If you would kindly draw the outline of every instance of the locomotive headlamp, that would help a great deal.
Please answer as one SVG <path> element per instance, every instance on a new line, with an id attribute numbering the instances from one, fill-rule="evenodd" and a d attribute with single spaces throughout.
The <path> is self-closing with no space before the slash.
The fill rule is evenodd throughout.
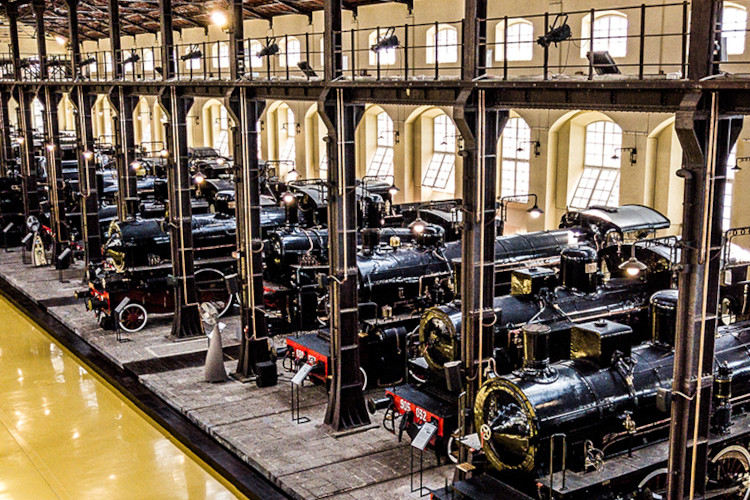
<path id="1" fill-rule="evenodd" d="M 299 174 L 297 170 L 293 168 L 287 172 L 286 180 L 289 182 L 294 182 L 299 178 Z"/>
<path id="2" fill-rule="evenodd" d="M 394 184 L 391 185 L 388 190 L 389 195 L 394 196 L 399 192 L 399 188 Z"/>
<path id="3" fill-rule="evenodd" d="M 635 256 L 635 243 L 631 247 L 631 257 L 626 261 L 619 265 L 619 269 L 624 270 L 628 276 L 633 277 L 637 276 L 648 268 L 648 266 L 642 262 L 638 260 Z"/>
<path id="4" fill-rule="evenodd" d="M 201 173 L 199 172 L 194 175 L 193 179 L 196 184 L 202 184 L 204 181 L 205 183 L 205 176 Z"/>
<path id="5" fill-rule="evenodd" d="M 162 149 L 160 152 L 160 156 L 164 158 L 168 157 L 169 155 L 169 153 L 167 149 Z"/>
<path id="6" fill-rule="evenodd" d="M 419 235 L 425 231 L 426 227 L 426 222 L 420 218 L 422 217 L 417 216 L 417 218 L 408 226 L 414 234 Z"/>
<path id="7" fill-rule="evenodd" d="M 544 212 L 543 210 L 538 207 L 537 203 L 535 203 L 534 206 L 528 209 L 527 212 L 532 219 L 538 219 Z"/>
<path id="8" fill-rule="evenodd" d="M 286 191 L 282 196 L 282 200 L 285 204 L 289 204 L 293 202 L 295 199 L 295 197 L 293 193 Z"/>

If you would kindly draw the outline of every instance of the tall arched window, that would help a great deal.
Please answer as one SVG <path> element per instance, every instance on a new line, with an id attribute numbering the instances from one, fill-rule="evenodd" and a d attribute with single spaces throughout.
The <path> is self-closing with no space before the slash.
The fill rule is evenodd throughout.
<path id="1" fill-rule="evenodd" d="M 382 49 L 377 52 L 370 50 L 368 51 L 369 55 L 369 64 L 373 66 L 377 65 L 379 56 L 380 65 L 394 65 L 396 62 L 396 47 L 390 47 L 392 48 Z M 385 30 L 383 29 L 372 31 L 368 38 L 369 46 L 372 47 L 378 42 L 379 38 L 385 35 Z"/>
<path id="2" fill-rule="evenodd" d="M 287 37 L 286 39 L 282 39 L 280 45 L 282 52 L 279 59 L 281 67 L 296 67 L 301 59 L 301 45 L 299 40 L 295 37 Z"/>
<path id="3" fill-rule="evenodd" d="M 745 35 L 747 27 L 747 10 L 740 5 L 732 3 L 725 2 L 723 7 L 722 16 L 722 31 L 721 35 L 725 40 L 727 54 L 732 55 L 736 55 L 743 54 L 745 49 Z"/>
<path id="4" fill-rule="evenodd" d="M 286 118 L 286 122 L 282 124 L 281 129 L 282 133 L 280 136 L 279 140 L 280 149 L 279 160 L 295 162 L 296 157 L 295 138 L 296 133 L 295 116 L 291 108 L 287 108 L 285 117 L 283 114 L 279 114 L 280 119 Z"/>
<path id="5" fill-rule="evenodd" d="M 735 145 L 730 152 L 727 162 L 727 166 L 725 190 L 722 213 L 722 230 L 726 231 L 731 228 L 731 222 L 733 198 L 733 186 L 735 178 L 735 170 L 733 169 L 737 164 L 737 148 L 735 143 Z"/>
<path id="6" fill-rule="evenodd" d="M 140 133 L 140 139 L 141 145 L 144 149 L 149 151 L 153 150 L 151 119 L 152 117 L 150 108 L 147 101 L 142 98 L 139 102 L 137 110 L 137 118 L 139 123 Z"/>
<path id="7" fill-rule="evenodd" d="M 386 112 L 382 112 L 377 115 L 377 148 L 368 166 L 366 175 L 370 176 L 389 177 L 392 181 L 394 170 L 393 160 L 394 156 L 394 127 L 393 122 Z"/>
<path id="8" fill-rule="evenodd" d="M 503 61 L 504 55 L 504 50 L 507 50 L 507 57 L 508 61 L 527 61 L 532 60 L 534 43 L 533 32 L 533 24 L 529 21 L 522 19 L 514 19 L 508 21 L 507 36 L 507 49 L 504 49 L 503 44 L 505 33 L 504 21 L 502 21 L 496 26 L 495 61 Z"/>
<path id="9" fill-rule="evenodd" d="M 587 126 L 585 132 L 585 151 L 584 168 L 570 203 L 570 207 L 576 209 L 584 209 L 593 205 L 615 207 L 619 204 L 620 158 L 619 153 L 622 141 L 622 129 L 617 125 L 608 121 L 596 121 Z"/>
<path id="10" fill-rule="evenodd" d="M 143 68 L 144 72 L 153 72 L 155 67 L 154 62 L 154 54 L 152 48 L 144 48 L 143 51 Z"/>
<path id="11" fill-rule="evenodd" d="M 44 106 L 39 98 L 34 98 L 32 102 L 32 123 L 33 129 L 43 134 L 45 128 L 44 117 Z"/>
<path id="12" fill-rule="evenodd" d="M 458 61 L 458 33 L 457 29 L 449 25 L 439 25 L 437 29 L 433 26 L 427 30 L 427 34 L 426 63 L 435 63 L 437 58 L 437 63 L 454 63 Z"/>
<path id="13" fill-rule="evenodd" d="M 226 42 L 219 42 L 212 45 L 212 53 L 213 67 L 222 69 L 230 67 L 230 63 L 229 44 Z"/>
<path id="14" fill-rule="evenodd" d="M 510 196 L 529 193 L 529 164 L 531 144 L 531 130 L 527 123 L 521 118 L 511 118 L 507 123 L 502 134 L 502 159 L 501 182 L 501 196 Z"/>
<path id="15" fill-rule="evenodd" d="M 108 51 L 104 53 L 104 67 L 105 75 L 111 75 L 113 71 L 113 64 L 112 53 Z"/>
<path id="16" fill-rule="evenodd" d="M 448 190 L 448 187 L 454 185 L 456 142 L 456 130 L 454 124 L 446 114 L 441 114 L 433 119 L 433 153 L 422 180 L 422 186 L 429 187 L 440 190 Z"/>
<path id="17" fill-rule="evenodd" d="M 593 52 L 607 51 L 613 57 L 624 57 L 627 53 L 627 39 L 628 21 L 626 15 L 616 11 L 602 11 L 595 14 L 593 26 Z M 585 16 L 582 25 L 581 57 L 586 58 L 589 51 L 589 38 L 591 31 L 591 21 L 589 16 Z"/>
<path id="18" fill-rule="evenodd" d="M 263 45 L 257 40 L 251 40 L 249 46 L 249 50 L 250 66 L 253 68 L 259 68 L 263 66 L 263 57 L 258 56 L 259 52 L 263 49 Z"/>

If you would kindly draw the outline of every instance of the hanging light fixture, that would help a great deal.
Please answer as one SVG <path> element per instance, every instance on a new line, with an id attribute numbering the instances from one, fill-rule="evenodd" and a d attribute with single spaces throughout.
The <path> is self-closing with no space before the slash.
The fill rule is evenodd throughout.
<path id="1" fill-rule="evenodd" d="M 532 208 L 527 209 L 527 212 L 532 219 L 537 219 L 545 212 L 540 208 L 539 208 L 537 203 L 536 200 Z"/>
<path id="2" fill-rule="evenodd" d="M 294 182 L 298 180 L 299 176 L 299 174 L 297 170 L 293 167 L 292 169 L 287 172 L 286 178 L 287 182 Z"/>
<path id="3" fill-rule="evenodd" d="M 631 256 L 628 260 L 624 262 L 619 265 L 619 269 L 624 270 L 628 276 L 633 277 L 637 276 L 644 271 L 648 269 L 647 265 L 637 259 L 635 255 L 635 243 L 633 243 L 631 247 Z"/>

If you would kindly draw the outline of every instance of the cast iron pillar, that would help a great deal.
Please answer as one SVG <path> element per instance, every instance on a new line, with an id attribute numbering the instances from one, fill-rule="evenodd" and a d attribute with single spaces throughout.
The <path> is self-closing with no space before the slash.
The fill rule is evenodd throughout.
<path id="1" fill-rule="evenodd" d="M 717 93 L 703 94 L 695 93 L 686 95 L 676 116 L 675 129 L 684 153 L 683 167 L 676 173 L 685 180 L 681 262 L 678 282 L 679 298 L 677 310 L 672 409 L 669 448 L 668 498 L 675 500 L 685 498 L 703 498 L 705 493 L 708 461 L 708 441 L 711 411 L 714 349 L 717 321 L 722 239 L 721 223 L 728 155 L 739 135 L 742 125 L 742 116 L 722 116 Z"/>
<path id="2" fill-rule="evenodd" d="M 230 4 L 231 16 L 229 33 L 230 53 L 230 79 L 235 82 L 241 76 L 245 74 L 245 50 L 243 41 L 244 37 L 243 0 L 231 0 Z"/>
<path id="3" fill-rule="evenodd" d="M 474 433 L 473 407 L 477 391 L 483 382 L 482 363 L 490 357 L 492 349 L 494 314 L 493 306 L 494 285 L 496 191 L 496 152 L 498 139 L 508 118 L 508 111 L 488 109 L 484 90 L 463 90 L 453 110 L 454 120 L 464 142 L 463 157 L 463 220 L 461 281 L 460 285 L 462 325 L 461 346 L 461 358 L 465 381 L 465 389 L 459 404 L 459 428 L 462 436 Z M 468 460 L 468 448 L 459 446 L 459 464 Z"/>
<path id="4" fill-rule="evenodd" d="M 327 82 L 334 80 L 343 74 L 342 43 L 342 0 L 325 0 L 324 5 L 324 78 Z"/>
<path id="5" fill-rule="evenodd" d="M 93 132 L 92 113 L 96 99 L 96 95 L 84 86 L 77 86 L 72 89 L 70 96 L 77 110 L 75 123 L 76 133 L 76 148 L 78 164 L 79 186 L 80 195 L 82 240 L 84 245 L 85 269 L 92 263 L 99 263 L 103 259 L 101 246 L 96 169 L 93 150 L 94 142 Z M 80 45 L 78 18 L 78 0 L 67 0 L 68 9 L 72 70 L 72 74 L 77 81 L 79 77 Z"/>
<path id="6" fill-rule="evenodd" d="M 7 88 L 3 88 L 0 92 L 0 128 L 3 130 L 0 130 L 0 177 L 4 177 L 8 176 L 10 170 L 9 165 L 14 156 L 11 134 L 11 128 L 9 113 L 8 102 L 10 98 L 10 93 Z"/>
<path id="7" fill-rule="evenodd" d="M 137 191 L 137 175 L 131 166 L 135 159 L 135 146 L 133 116 L 135 98 L 126 93 L 126 87 L 119 85 L 111 92 L 109 97 L 113 108 L 117 115 L 114 125 L 114 144 L 118 182 L 118 219 L 123 220 L 134 218 L 138 211 L 139 205 L 139 199 Z M 123 76 L 119 7 L 117 0 L 109 0 L 110 18 L 110 40 L 112 55 L 112 74 L 113 80 L 122 80 Z"/>
<path id="8" fill-rule="evenodd" d="M 228 101 L 228 107 L 237 125 L 233 130 L 234 140 L 236 218 L 237 224 L 238 270 L 240 288 L 242 340 L 237 368 L 233 377 L 243 381 L 252 380 L 258 373 L 256 365 L 261 362 L 266 362 L 270 359 L 267 336 L 268 332 L 263 297 L 263 271 L 262 252 L 263 246 L 261 228 L 260 184 L 261 170 L 257 155 L 257 147 L 259 136 L 257 124 L 266 102 L 249 98 L 247 87 L 239 87 Z"/>
<path id="9" fill-rule="evenodd" d="M 487 0 L 465 0 L 464 7 L 462 53 L 462 80 L 470 81 L 485 74 L 486 58 L 487 26 Z"/>
<path id="10" fill-rule="evenodd" d="M 370 424 L 370 420 L 366 410 L 362 387 L 363 381 L 360 369 L 358 307 L 357 230 L 355 180 L 355 131 L 364 111 L 364 106 L 347 102 L 343 89 L 326 89 L 318 101 L 319 113 L 327 129 L 326 141 L 329 166 L 328 175 L 329 281 L 330 313 L 330 353 L 332 377 L 325 423 L 337 430 L 344 430 Z"/>
<path id="11" fill-rule="evenodd" d="M 167 149 L 169 153 L 167 157 L 168 209 L 167 219 L 169 223 L 173 275 L 175 279 L 175 317 L 173 322 L 172 337 L 179 338 L 203 335 L 195 280 L 192 226 L 191 185 L 187 154 L 187 135 L 186 120 L 193 98 L 178 95 L 176 86 L 169 86 L 160 97 L 161 104 L 167 111 L 168 121 L 166 128 Z"/>
<path id="12" fill-rule="evenodd" d="M 160 102 L 168 117 L 166 132 L 168 156 L 167 163 L 169 199 L 168 204 L 168 217 L 171 234 L 171 242 L 173 274 L 175 278 L 175 318 L 173 324 L 172 337 L 179 338 L 202 335 L 202 331 L 195 280 L 192 226 L 192 210 L 190 198 L 191 184 L 187 154 L 187 115 L 192 103 L 192 98 L 178 95 L 176 87 L 172 85 L 163 89 Z M 160 0 L 163 77 L 166 82 L 176 74 L 176 61 L 173 49 L 172 0 Z"/>
<path id="13" fill-rule="evenodd" d="M 54 240 L 54 257 L 58 256 L 69 241 L 69 232 L 65 218 L 64 181 L 62 174 L 59 134 L 58 109 L 60 98 L 54 87 L 46 85 L 43 92 L 45 104 L 44 110 L 45 126 L 45 138 L 43 150 L 47 161 L 47 180 L 51 227 Z M 34 0 L 32 4 L 35 13 L 40 74 L 40 80 L 49 80 L 44 19 L 45 5 L 44 0 Z"/>
<path id="14" fill-rule="evenodd" d="M 16 83 L 14 91 L 14 97 L 18 104 L 19 147 L 21 162 L 21 181 L 24 211 L 25 217 L 33 216 L 38 218 L 40 214 L 39 191 L 37 180 L 37 171 L 34 150 L 31 103 L 33 99 L 33 93 L 21 84 L 22 78 L 19 37 L 18 30 L 18 5 L 14 2 L 5 4 L 7 16 L 9 20 L 9 29 L 11 45 L 11 50 L 14 67 L 14 79 Z"/>

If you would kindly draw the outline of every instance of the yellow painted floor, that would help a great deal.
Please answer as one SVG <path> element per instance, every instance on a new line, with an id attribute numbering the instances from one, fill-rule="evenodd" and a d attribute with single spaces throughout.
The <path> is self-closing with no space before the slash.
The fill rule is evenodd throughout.
<path id="1" fill-rule="evenodd" d="M 50 499 L 234 499 L 236 495 L 166 437 L 148 420 L 55 343 L 37 326 L 0 296 L 0 500 L 13 499 L 45 500 Z"/>

